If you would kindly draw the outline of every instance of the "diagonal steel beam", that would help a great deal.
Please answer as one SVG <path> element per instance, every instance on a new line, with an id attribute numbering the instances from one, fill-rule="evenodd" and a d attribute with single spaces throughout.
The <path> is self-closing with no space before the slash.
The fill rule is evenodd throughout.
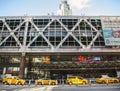
<path id="1" fill-rule="evenodd" d="M 70 30 L 58 19 L 56 19 L 64 29 L 68 32 Z"/>
<path id="2" fill-rule="evenodd" d="M 63 39 L 57 46 L 56 49 L 57 49 L 63 44 L 70 34 L 69 33 L 70 30 L 58 19 L 57 20 L 60 24 L 66 31 L 67 32 L 69 32 L 67 34 Z"/>
<path id="3" fill-rule="evenodd" d="M 12 35 L 10 35 L 6 37 L 0 44 L 0 47 L 8 38 Z"/>
<path id="4" fill-rule="evenodd" d="M 14 33 L 16 31 L 26 22 L 25 20 L 19 24 L 13 31 L 11 30 L 13 32 L 10 33 L 17 43 L 22 49 L 22 45 L 19 40 Z"/>
<path id="5" fill-rule="evenodd" d="M 10 35 L 12 35 L 12 36 L 20 47 L 22 47 L 21 43 L 20 42 L 17 37 L 16 37 L 14 33 Z"/>
<path id="6" fill-rule="evenodd" d="M 95 41 L 100 35 L 101 34 L 97 32 L 97 34 L 96 35 L 87 47 L 88 48 L 90 48 Z"/>
<path id="7" fill-rule="evenodd" d="M 68 37 L 69 37 L 70 33 L 67 33 L 67 34 L 63 39 L 58 45 L 56 48 L 56 49 L 60 48 L 60 47 L 65 41 Z"/>
<path id="8" fill-rule="evenodd" d="M 88 48 L 90 48 L 97 38 L 101 35 L 103 35 L 98 31 L 100 30 L 98 30 L 89 22 L 85 19 L 83 20 L 86 21 L 87 24 L 91 26 L 90 27 L 94 29 L 97 33 L 96 35 L 87 47 Z"/>
<path id="9" fill-rule="evenodd" d="M 3 22 L 3 26 L 1 27 L 6 26 L 7 26 L 9 33 L 11 30 L 7 24 L 4 19 L 0 20 Z M 10 33 L 9 34 L 6 38 L 1 41 L 0 46 L 11 36 Z M 2 35 L 3 30 L 1 33 Z"/>
<path id="10" fill-rule="evenodd" d="M 52 22 L 56 20 L 57 19 L 53 19 L 45 26 L 46 27 L 42 29 L 42 31 L 43 33 L 48 26 L 49 28 L 49 26 Z"/>
<path id="11" fill-rule="evenodd" d="M 38 35 L 33 38 L 33 40 L 26 46 L 28 47 L 41 35 L 48 44 L 49 46 L 50 44 L 51 48 L 55 48 L 53 46 L 44 35 L 43 33 L 45 30 L 55 19 L 52 20 L 52 21 L 48 23 L 42 31 L 39 31 L 39 29 L 31 20 L 30 23 L 34 26 L 35 26 L 36 31 L 38 31 Z"/>
<path id="12" fill-rule="evenodd" d="M 83 47 L 81 48 L 85 48 L 85 47 L 75 36 L 71 33 L 70 35 L 77 41 L 75 42 L 77 42 Z"/>
<path id="13" fill-rule="evenodd" d="M 33 25 L 37 32 L 38 31 L 39 32 L 40 31 L 38 27 L 34 24 L 34 22 L 30 20 L 29 22 Z"/>
<path id="14" fill-rule="evenodd" d="M 76 41 L 77 42 L 83 47 L 81 48 L 85 48 L 85 47 L 82 43 L 82 42 L 77 39 L 73 33 L 74 30 L 75 32 L 75 28 L 80 24 L 83 19 L 82 18 L 78 20 L 78 21 L 75 25 L 71 30 L 72 34 L 71 32 L 71 35 Z"/>
<path id="15" fill-rule="evenodd" d="M 71 30 L 70 32 L 67 28 L 67 32 L 68 32 L 67 36 L 63 37 L 65 38 L 60 42 L 56 48 L 57 49 L 61 46 L 70 35 L 76 40 L 76 43 L 77 41 L 79 45 L 80 44 L 84 49 L 84 45 L 72 34 L 72 30 L 73 32 L 74 30 L 79 24 L 82 20 L 81 18 Z M 59 21 L 59 20 L 58 19 L 58 21 Z M 61 25 L 62 25 L 62 24 L 61 23 Z"/>
<path id="16" fill-rule="evenodd" d="M 21 43 L 20 42 L 16 36 L 15 36 L 14 32 L 18 29 L 20 28 L 20 25 L 21 27 L 24 22 L 21 23 L 17 28 L 12 31 L 8 24 L 7 24 L 5 20 L 2 20 L 5 25 L 9 31 L 10 33 L 10 35 L 5 38 L 0 44 L 1 46 L 3 42 L 4 43 L 10 36 L 12 36 L 20 47 L 22 47 Z"/>
<path id="17" fill-rule="evenodd" d="M 98 30 L 89 22 L 85 19 L 83 20 L 86 21 L 87 24 L 90 25 L 91 29 L 92 28 L 97 32 L 100 30 Z M 101 36 L 101 33 L 99 31 L 100 34 Z"/>
<path id="18" fill-rule="evenodd" d="M 29 45 L 34 42 L 39 36 L 40 35 L 41 35 L 46 28 L 56 19 L 53 19 L 52 21 L 48 23 L 42 31 L 43 32 L 40 31 L 39 30 L 39 28 L 32 22 L 34 21 L 30 21 L 31 25 L 32 23 L 33 25 L 38 32 L 39 31 L 37 36 L 32 39 L 34 40 L 30 41 L 32 42 L 27 45 L 31 46 Z M 46 37 L 44 37 L 45 41 L 52 47 L 54 46 L 48 41 Z M 42 36 L 44 36 L 43 34 Z"/>
<path id="19" fill-rule="evenodd" d="M 22 45 L 19 40 L 14 33 L 16 32 L 14 31 L 17 31 L 26 21 L 25 20 L 22 22 L 15 28 L 11 34 L 13 36 L 15 40 L 22 49 Z M 23 40 L 23 42 L 24 42 L 24 41 Z"/>
<path id="20" fill-rule="evenodd" d="M 26 21 L 24 21 L 18 25 L 13 31 L 14 32 L 18 30 Z"/>
<path id="21" fill-rule="evenodd" d="M 75 29 L 80 23 L 83 19 L 80 19 L 71 30 L 73 32 Z"/>
<path id="22" fill-rule="evenodd" d="M 49 45 L 50 45 L 53 50 L 54 48 L 54 47 L 44 35 L 42 31 L 41 35 L 45 40 L 48 44 Z"/>
<path id="23" fill-rule="evenodd" d="M 11 32 L 12 31 L 8 24 L 7 24 L 5 20 L 3 20 L 4 25 L 6 26 L 9 32 Z"/>
<path id="24" fill-rule="evenodd" d="M 78 45 L 79 44 L 83 47 L 81 48 L 85 48 L 85 46 L 75 37 L 72 33 L 68 33 L 64 38 L 59 44 L 56 48 L 56 49 L 60 48 L 60 47 L 70 35 L 76 40 L 77 43 L 78 41 Z"/>

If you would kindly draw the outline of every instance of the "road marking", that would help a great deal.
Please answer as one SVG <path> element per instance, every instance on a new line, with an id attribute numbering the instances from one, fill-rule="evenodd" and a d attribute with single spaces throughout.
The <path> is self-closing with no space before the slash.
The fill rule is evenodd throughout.
<path id="1" fill-rule="evenodd" d="M 53 88 L 57 86 L 50 86 L 48 87 L 42 87 L 30 88 L 19 89 L 13 90 L 16 91 L 52 91 Z"/>
<path id="2" fill-rule="evenodd" d="M 16 90 L 13 91 L 41 91 L 45 88 L 43 87 L 38 87 L 40 88 L 36 87 L 38 88 L 28 88 Z"/>
<path id="3" fill-rule="evenodd" d="M 53 88 L 57 86 L 51 86 L 49 87 L 45 90 L 42 91 L 52 91 Z"/>

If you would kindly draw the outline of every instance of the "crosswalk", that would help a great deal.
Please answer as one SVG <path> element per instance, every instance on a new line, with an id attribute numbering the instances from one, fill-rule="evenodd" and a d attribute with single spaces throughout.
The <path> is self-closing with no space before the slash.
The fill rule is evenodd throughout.
<path id="1" fill-rule="evenodd" d="M 42 87 L 30 88 L 19 89 L 13 90 L 15 91 L 52 91 L 52 87 L 53 88 L 57 86 L 46 86 L 48 87 L 44 86 Z"/>

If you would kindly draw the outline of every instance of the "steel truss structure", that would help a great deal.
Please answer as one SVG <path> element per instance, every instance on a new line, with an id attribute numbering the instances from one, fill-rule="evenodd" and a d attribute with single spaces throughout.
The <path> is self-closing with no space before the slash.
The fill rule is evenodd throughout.
<path id="1" fill-rule="evenodd" d="M 100 53 L 101 48 L 102 48 L 106 49 L 101 51 L 106 52 L 110 52 L 105 46 L 103 35 L 103 32 L 102 32 L 104 28 L 112 28 L 112 26 L 115 28 L 120 28 L 120 17 L 108 16 L 61 16 L 18 16 L 16 17 L 0 17 L 0 52 L 17 52 L 21 53 L 36 52 L 79 52 L 83 51 L 87 49 L 86 53 L 87 52 L 91 51 L 91 49 L 96 49 L 92 51 L 96 51 L 97 48 Z M 116 51 L 120 52 L 119 50 Z"/>

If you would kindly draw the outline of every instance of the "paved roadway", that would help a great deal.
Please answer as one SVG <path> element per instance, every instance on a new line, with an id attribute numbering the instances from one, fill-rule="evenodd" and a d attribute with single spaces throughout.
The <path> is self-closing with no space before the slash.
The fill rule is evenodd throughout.
<path id="1" fill-rule="evenodd" d="M 56 87 L 51 90 L 54 91 L 120 91 L 120 87 L 112 86 L 72 86 L 70 87 L 66 86 L 68 87 L 65 86 L 63 87 Z"/>
<path id="2" fill-rule="evenodd" d="M 61 85 L 53 86 L 45 85 L 47 86 L 32 85 L 28 86 L 30 85 L 23 85 L 25 86 L 18 85 L 14 86 L 16 85 L 9 85 L 11 86 L 7 85 L 0 85 L 0 91 L 120 91 L 120 84 L 112 85 L 114 84 L 110 85 L 106 85 L 102 84 L 104 85 L 100 84 L 102 85 L 94 84 L 90 85 L 92 86 L 88 85 L 81 85 L 77 86 L 73 85 L 72 86 L 68 85 Z"/>

